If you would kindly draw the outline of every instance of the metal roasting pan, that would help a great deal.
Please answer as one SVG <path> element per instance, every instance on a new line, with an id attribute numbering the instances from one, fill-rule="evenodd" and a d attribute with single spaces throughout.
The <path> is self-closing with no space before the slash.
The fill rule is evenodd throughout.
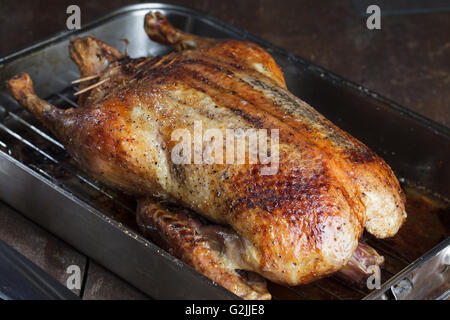
<path id="1" fill-rule="evenodd" d="M 282 68 L 291 92 L 306 101 L 333 122 L 369 146 L 388 162 L 395 172 L 407 194 L 408 221 L 396 237 L 382 241 L 365 234 L 364 239 L 386 257 L 381 288 L 374 291 L 344 282 L 333 276 L 307 285 L 289 288 L 269 283 L 269 289 L 274 297 L 280 299 L 398 299 L 412 297 L 419 285 L 423 288 L 423 278 L 430 273 L 430 268 L 423 268 L 432 260 L 434 268 L 433 274 L 438 274 L 434 295 L 419 296 L 430 298 L 447 298 L 449 290 L 449 232 L 450 130 L 392 102 L 365 88 L 342 78 L 209 15 L 183 6 L 159 3 L 149 3 L 124 7 L 88 24 L 78 31 L 66 31 L 0 59 L 0 199 L 152 297 L 162 299 L 238 299 L 233 294 L 208 279 L 141 236 L 138 232 L 134 220 L 135 201 L 119 192 L 104 187 L 75 166 L 65 152 L 63 146 L 11 98 L 4 85 L 5 81 L 19 72 L 28 72 L 34 81 L 36 93 L 55 105 L 67 107 L 76 106 L 75 89 L 69 83 L 80 75 L 68 56 L 68 44 L 71 37 L 88 35 L 97 37 L 122 50 L 124 37 L 130 41 L 128 52 L 131 57 L 166 54 L 170 49 L 148 40 L 143 28 L 143 17 L 150 10 L 160 10 L 177 27 L 195 34 L 217 38 L 226 37 L 246 39 L 259 44 L 269 51 Z"/>

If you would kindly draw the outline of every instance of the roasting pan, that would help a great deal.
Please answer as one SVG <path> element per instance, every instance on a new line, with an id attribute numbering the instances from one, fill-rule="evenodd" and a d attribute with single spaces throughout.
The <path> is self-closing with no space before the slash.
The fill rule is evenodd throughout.
<path id="1" fill-rule="evenodd" d="M 366 287 L 345 282 L 334 276 L 307 285 L 289 288 L 269 283 L 269 289 L 275 299 L 364 299 L 447 298 L 449 290 L 449 232 L 450 130 L 370 91 L 211 16 L 182 6 L 157 3 L 149 3 L 124 7 L 84 26 L 81 30 L 64 32 L 0 59 L 0 199 L 149 295 L 154 298 L 191 299 L 238 299 L 234 295 L 208 279 L 141 236 L 137 231 L 134 215 L 135 201 L 117 191 L 106 188 L 77 168 L 66 154 L 62 145 L 29 114 L 18 105 L 7 93 L 4 82 L 18 72 L 28 72 L 34 81 L 37 94 L 55 105 L 67 107 L 76 106 L 75 89 L 69 82 L 79 77 L 77 68 L 69 59 L 68 44 L 71 37 L 90 35 L 101 39 L 120 49 L 124 50 L 123 38 L 129 39 L 128 53 L 133 57 L 166 54 L 170 49 L 150 41 L 143 30 L 143 17 L 150 10 L 160 10 L 177 27 L 195 34 L 217 38 L 228 37 L 247 39 L 259 44 L 269 51 L 282 68 L 290 91 L 310 104 L 334 123 L 365 143 L 386 160 L 396 173 L 407 195 L 408 221 L 394 238 L 381 241 L 364 234 L 365 240 L 385 257 L 381 288 L 369 291 Z"/>

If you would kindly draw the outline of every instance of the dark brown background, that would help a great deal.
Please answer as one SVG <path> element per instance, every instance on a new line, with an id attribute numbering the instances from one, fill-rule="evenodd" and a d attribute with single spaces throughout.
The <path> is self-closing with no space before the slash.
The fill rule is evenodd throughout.
<path id="1" fill-rule="evenodd" d="M 446 126 L 450 126 L 450 12 L 382 16 L 382 30 L 367 30 L 365 17 L 360 16 L 350 0 L 328 1 L 278 0 L 181 0 L 175 3 L 187 5 L 216 16 L 351 80 L 367 87 L 396 102 Z M 40 228 L 4 204 L 0 203 L 0 237 L 63 283 L 68 277 L 64 270 L 71 264 L 81 265 L 84 279 L 81 295 L 86 299 L 125 298 L 144 298 L 146 297 L 85 256 Z M 76 0 L 48 0 L 44 1 L 16 0 L 0 0 L 0 57 L 65 29 L 67 16 L 66 9 L 69 4 L 80 5 L 82 22 L 87 22 L 108 12 L 134 2 L 121 0 L 80 1 Z M 382 0 L 372 0 L 373 5 Z"/>
<path id="2" fill-rule="evenodd" d="M 450 12 L 440 12 L 421 14 L 393 15 L 382 16 L 382 30 L 370 30 L 366 28 L 365 18 L 360 16 L 350 0 L 328 1 L 296 0 L 180 0 L 178 1 L 167 1 L 186 5 L 205 11 L 309 60 L 368 88 L 446 126 L 450 126 Z M 0 28 L 1 32 L 0 56 L 65 29 L 67 16 L 66 9 L 69 4 L 77 4 L 81 7 L 82 21 L 86 22 L 120 7 L 137 1 L 112 0 L 86 1 L 73 0 L 19 1 L 0 0 Z M 372 0 L 373 5 L 382 0 Z"/>

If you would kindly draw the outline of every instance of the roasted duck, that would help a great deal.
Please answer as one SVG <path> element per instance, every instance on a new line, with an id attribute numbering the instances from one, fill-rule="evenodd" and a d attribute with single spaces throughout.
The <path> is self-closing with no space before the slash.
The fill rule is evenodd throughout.
<path id="1" fill-rule="evenodd" d="M 103 183 L 132 195 L 138 199 L 138 222 L 145 234 L 178 257 L 217 282 L 244 298 L 269 298 L 264 282 L 257 274 L 278 283 L 289 285 L 304 284 L 342 269 L 352 258 L 364 229 L 378 238 L 394 236 L 406 218 L 403 195 L 398 181 L 387 164 L 365 145 L 334 125 L 306 103 L 288 91 L 280 68 L 269 54 L 255 43 L 232 39 L 207 39 L 188 34 L 174 28 L 162 14 L 150 12 L 145 17 L 144 27 L 150 39 L 173 47 L 176 51 L 165 56 L 132 59 L 100 40 L 88 37 L 71 39 L 70 56 L 79 67 L 81 73 L 79 108 L 59 109 L 36 96 L 30 77 L 24 73 L 15 76 L 7 84 L 13 97 L 39 119 L 63 144 L 80 166 Z M 198 122 L 206 129 L 213 129 L 225 136 L 229 129 L 278 130 L 278 136 L 268 135 L 257 143 L 277 147 L 276 170 L 268 173 L 264 171 L 269 165 L 261 162 L 231 163 L 220 161 L 209 163 L 195 161 L 196 157 L 212 147 L 214 139 L 203 139 L 200 149 L 194 143 L 186 163 L 175 163 L 173 156 L 177 143 L 173 138 L 174 131 L 181 130 L 194 137 Z"/>

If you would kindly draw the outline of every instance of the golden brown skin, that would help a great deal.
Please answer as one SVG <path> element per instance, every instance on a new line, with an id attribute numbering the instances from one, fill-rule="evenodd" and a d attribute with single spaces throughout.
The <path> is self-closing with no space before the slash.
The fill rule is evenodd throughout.
<path id="1" fill-rule="evenodd" d="M 363 144 L 331 123 L 311 107 L 287 91 L 281 70 L 270 55 L 257 45 L 247 41 L 203 39 L 176 31 L 159 13 L 146 15 L 145 28 L 151 39 L 172 45 L 180 51 L 165 56 L 138 60 L 124 59 L 115 62 L 109 61 L 102 73 L 110 75 L 110 80 L 89 93 L 82 108 L 62 111 L 35 97 L 29 76 L 22 73 L 9 81 L 10 93 L 51 129 L 81 166 L 105 183 L 137 197 L 145 197 L 157 194 L 161 199 L 190 209 L 213 222 L 231 227 L 239 236 L 243 244 L 242 253 L 243 269 L 254 271 L 275 282 L 292 285 L 309 282 L 341 269 L 351 258 L 363 229 L 381 238 L 394 235 L 406 218 L 402 191 L 392 171 L 385 162 Z M 261 164 L 234 165 L 228 164 L 202 164 L 176 165 L 171 160 L 171 151 L 177 142 L 170 139 L 174 129 L 188 129 L 193 135 L 194 120 L 202 120 L 204 130 L 216 127 L 224 132 L 228 128 L 279 129 L 279 169 L 276 175 L 261 175 Z M 92 57 L 88 55 L 80 65 L 92 63 Z"/>

